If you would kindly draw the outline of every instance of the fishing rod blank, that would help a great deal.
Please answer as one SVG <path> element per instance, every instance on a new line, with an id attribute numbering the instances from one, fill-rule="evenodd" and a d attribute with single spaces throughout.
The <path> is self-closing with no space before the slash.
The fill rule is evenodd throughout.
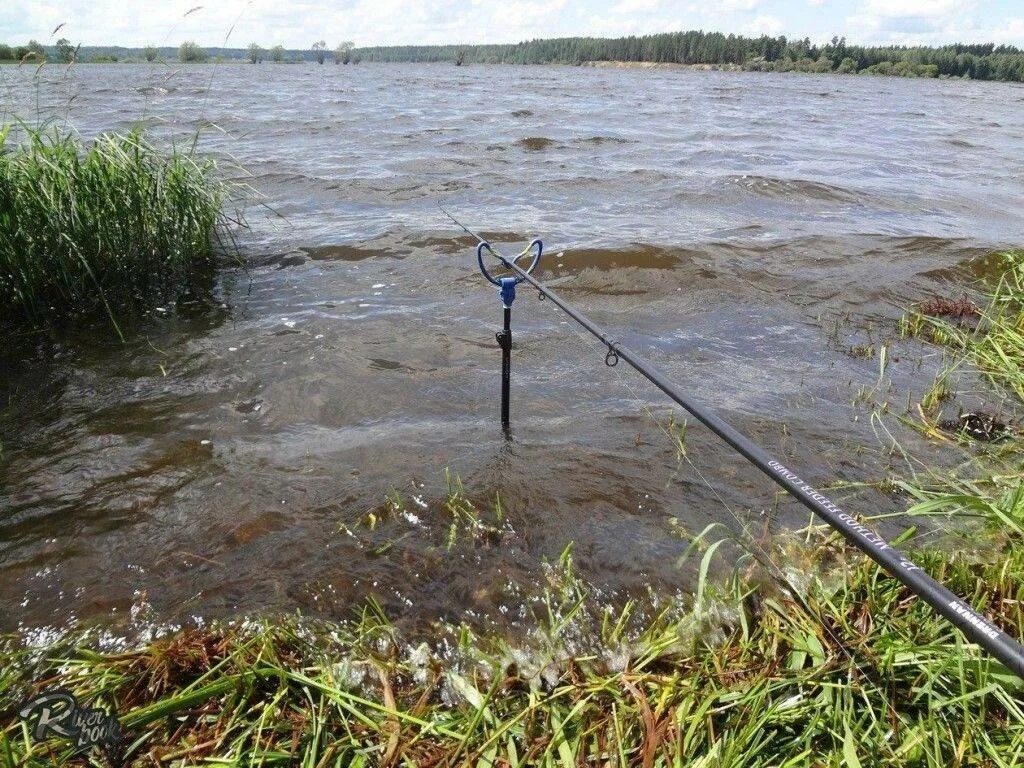
<path id="1" fill-rule="evenodd" d="M 520 256 L 537 247 L 537 255 L 528 269 L 523 269 L 491 247 L 488 242 L 471 232 L 479 241 L 477 252 L 479 267 L 489 281 L 501 287 L 504 302 L 505 280 L 511 280 L 513 299 L 515 285 L 524 281 L 533 286 L 541 296 L 549 299 L 608 348 L 606 363 L 613 366 L 621 358 L 738 452 L 747 460 L 841 534 L 845 539 L 870 557 L 891 575 L 962 631 L 965 636 L 986 650 L 1019 677 L 1024 678 L 1024 646 L 997 627 L 972 607 L 936 581 L 904 554 L 808 483 L 794 472 L 720 418 L 686 396 L 658 369 L 638 354 L 623 346 L 596 324 L 531 275 L 539 260 L 543 245 L 536 239 Z M 517 277 L 496 281 L 483 266 L 483 250 L 489 251 Z M 503 404 L 503 413 L 507 429 L 507 409 Z M 509 301 L 506 305 L 505 315 L 507 327 Z"/>

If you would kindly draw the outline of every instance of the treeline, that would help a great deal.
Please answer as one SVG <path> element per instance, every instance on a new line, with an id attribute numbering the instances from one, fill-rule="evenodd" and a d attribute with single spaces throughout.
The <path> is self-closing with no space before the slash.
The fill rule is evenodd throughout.
<path id="1" fill-rule="evenodd" d="M 382 46 L 357 49 L 358 54 L 367 61 L 390 62 L 448 62 L 522 64 L 582 64 L 586 62 L 609 61 L 665 63 L 709 66 L 765 71 L 800 71 L 885 74 L 930 77 L 965 77 L 982 80 L 1024 81 L 1024 52 L 1014 46 L 987 44 L 955 44 L 938 47 L 885 47 L 850 45 L 838 37 L 823 45 L 812 43 L 809 39 L 795 40 L 766 36 L 754 38 L 714 32 L 691 31 L 617 38 L 591 38 L 579 37 L 531 40 L 514 44 L 417 46 Z"/>
<path id="2" fill-rule="evenodd" d="M 68 63 L 139 62 L 169 61 L 175 59 L 184 63 L 198 63 L 212 60 L 261 62 L 267 60 L 276 62 L 295 61 L 312 61 L 321 64 L 329 58 L 338 64 L 359 63 L 361 57 L 354 53 L 354 44 L 346 40 L 330 51 L 323 40 L 313 43 L 309 49 L 286 49 L 281 44 L 266 48 L 254 42 L 245 49 L 215 47 L 205 48 L 192 41 L 185 41 L 177 47 L 158 47 L 150 46 L 135 48 L 116 46 L 76 46 L 64 38 L 49 46 L 45 46 L 33 40 L 23 45 L 0 44 L 0 61 L 29 62 L 39 63 L 43 61 Z"/>
<path id="3" fill-rule="evenodd" d="M 64 39 L 51 46 L 44 46 L 34 40 L 25 45 L 12 45 L 0 43 L 0 61 L 22 61 L 28 56 L 28 60 L 65 61 L 70 56 L 77 62 L 102 62 L 171 60 L 180 57 L 181 47 L 155 46 L 137 47 L 113 46 L 77 46 Z M 190 50 L 198 49 L 203 57 L 209 59 L 245 59 L 246 50 L 218 47 L 202 49 L 192 43 L 186 43 Z"/>
<path id="4" fill-rule="evenodd" d="M 18 61 L 36 58 L 42 59 L 45 55 L 45 48 L 35 40 L 31 40 L 30 42 L 24 45 L 11 45 L 0 42 L 0 61 Z"/>
<path id="5" fill-rule="evenodd" d="M 177 59 L 188 62 L 215 59 L 262 61 L 315 61 L 321 63 L 329 56 L 336 63 L 357 63 L 361 60 L 381 62 L 438 62 L 522 64 L 578 64 L 606 61 L 665 63 L 763 71 L 788 71 L 858 73 L 924 77 L 961 77 L 981 80 L 1024 81 L 1024 52 L 1014 46 L 987 44 L 954 44 L 938 47 L 891 47 L 850 45 L 841 37 L 820 46 L 806 39 L 762 36 L 756 38 L 713 32 L 691 31 L 616 38 L 591 38 L 579 37 L 532 40 L 513 44 L 477 45 L 397 46 L 354 48 L 351 42 L 343 42 L 332 50 L 321 39 L 308 49 L 288 50 L 279 45 L 266 49 L 254 43 L 246 49 L 203 48 L 189 41 L 176 48 L 74 47 L 65 39 L 47 48 L 35 41 L 15 46 L 0 44 L 0 60 L 99 61 Z"/>

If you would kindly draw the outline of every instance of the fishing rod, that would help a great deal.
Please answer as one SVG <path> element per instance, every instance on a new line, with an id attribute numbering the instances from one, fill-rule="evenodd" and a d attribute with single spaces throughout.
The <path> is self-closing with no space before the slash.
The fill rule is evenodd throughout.
<path id="1" fill-rule="evenodd" d="M 508 435 L 509 359 L 511 346 L 510 315 L 516 285 L 525 282 L 537 290 L 541 298 L 548 299 L 607 347 L 606 364 L 612 366 L 623 360 L 718 436 L 748 461 L 843 536 L 848 542 L 866 554 L 892 576 L 1019 677 L 1024 678 L 1024 646 L 1000 629 L 966 602 L 929 576 L 923 569 L 872 529 L 859 521 L 785 465 L 702 405 L 694 401 L 668 380 L 665 374 L 641 356 L 624 346 L 611 335 L 531 274 L 538 266 L 543 248 L 541 240 L 535 240 L 513 259 L 505 257 L 481 237 L 464 226 L 442 207 L 442 211 L 466 232 L 478 240 L 477 253 L 478 266 L 486 279 L 498 287 L 503 307 L 503 331 L 497 335 L 503 351 L 502 424 Z M 494 278 L 484 265 L 484 251 L 494 256 L 514 277 Z M 535 250 L 536 254 L 527 269 L 520 267 L 515 261 Z"/>

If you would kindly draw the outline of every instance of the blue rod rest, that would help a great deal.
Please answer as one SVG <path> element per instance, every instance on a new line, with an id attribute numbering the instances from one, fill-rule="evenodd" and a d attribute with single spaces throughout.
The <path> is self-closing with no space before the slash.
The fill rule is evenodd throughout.
<path id="1" fill-rule="evenodd" d="M 500 283 L 498 291 L 500 297 L 504 308 L 510 308 L 516 297 L 516 286 L 519 280 L 513 277 L 500 278 Z"/>
<path id="2" fill-rule="evenodd" d="M 495 251 L 487 241 L 481 241 L 477 246 L 477 256 L 479 268 L 486 279 L 493 284 L 500 287 L 505 278 L 500 280 L 495 278 L 489 273 L 484 264 L 483 255 L 485 249 L 505 264 L 513 262 L 532 251 L 536 247 L 536 253 L 528 268 L 524 270 L 528 274 L 533 272 L 538 265 L 543 251 L 543 242 L 539 239 L 534 239 L 525 250 L 512 259 L 508 259 Z M 523 281 L 523 276 L 511 278 L 517 284 Z M 510 305 L 512 300 L 509 300 L 506 305 Z M 514 291 L 511 298 L 514 299 Z M 502 296 L 504 302 L 504 293 Z"/>

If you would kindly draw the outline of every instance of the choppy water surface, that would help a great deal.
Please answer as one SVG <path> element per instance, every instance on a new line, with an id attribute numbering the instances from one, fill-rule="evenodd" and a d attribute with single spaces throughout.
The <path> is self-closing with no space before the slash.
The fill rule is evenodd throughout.
<path id="1" fill-rule="evenodd" d="M 1014 85 L 862 78 L 542 68 L 422 66 L 211 66 L 192 68 L 131 65 L 50 69 L 37 85 L 28 69 L 0 68 L 0 112 L 34 118 L 57 116 L 88 135 L 146 120 L 159 139 L 187 136 L 203 125 L 201 148 L 237 162 L 269 207 L 251 209 L 240 246 L 252 267 L 224 276 L 224 308 L 159 312 L 138 337 L 122 347 L 103 333 L 62 344 L 29 339 L 3 352 L 0 478 L 0 629 L 83 620 L 110 621 L 148 603 L 159 620 L 294 608 L 340 617 L 369 595 L 410 619 L 518 616 L 517 584 L 529 591 L 570 540 L 586 578 L 621 595 L 686 588 L 692 575 L 675 564 L 686 543 L 671 534 L 673 517 L 693 532 L 714 521 L 737 525 L 725 505 L 751 524 L 803 524 L 807 517 L 700 427 L 687 430 L 688 455 L 713 488 L 709 488 L 646 414 L 669 417 L 661 397 L 622 364 L 613 371 L 562 315 L 524 290 L 514 308 L 514 439 L 507 443 L 497 426 L 499 304 L 473 267 L 472 244 L 439 214 L 439 198 L 471 226 L 509 244 L 540 235 L 549 248 L 542 275 L 715 409 L 819 484 L 879 479 L 897 464 L 857 395 L 866 390 L 894 405 L 885 423 L 911 455 L 928 463 L 953 460 L 900 427 L 895 416 L 926 387 L 939 361 L 928 349 L 896 341 L 881 379 L 878 359 L 851 354 L 851 347 L 885 342 L 905 305 L 934 293 L 957 293 L 992 248 L 1024 242 L 1020 213 L 1023 89 Z M 448 538 L 451 512 L 444 507 L 446 467 L 484 508 L 499 494 L 506 521 L 501 536 Z M 849 499 L 856 512 L 890 512 L 906 501 L 865 491 Z M 386 499 L 394 489 L 404 498 L 397 514 Z"/>

